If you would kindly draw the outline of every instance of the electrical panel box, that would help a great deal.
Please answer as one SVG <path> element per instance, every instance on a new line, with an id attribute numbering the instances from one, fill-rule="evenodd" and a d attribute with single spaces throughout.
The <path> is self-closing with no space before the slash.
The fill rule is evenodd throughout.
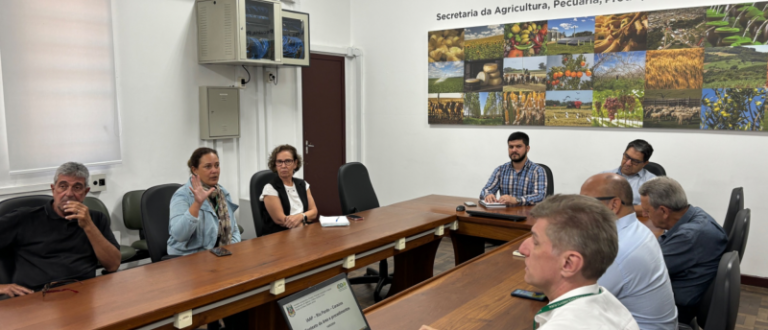
<path id="1" fill-rule="evenodd" d="M 309 20 L 309 14 L 286 10 L 282 10 L 282 17 L 283 63 L 285 65 L 305 66 L 309 66 L 310 57 L 309 54 L 310 49 Z"/>
<path id="2" fill-rule="evenodd" d="M 199 89 L 200 107 L 200 131 L 201 139 L 206 140 L 237 138 L 240 136 L 239 118 L 239 89 L 231 87 L 214 87 L 204 86 Z"/>
<path id="3" fill-rule="evenodd" d="M 255 65 L 282 65 L 283 46 L 282 29 L 282 8 L 280 2 L 269 0 L 200 0 L 196 3 L 197 11 L 198 43 L 198 60 L 200 64 L 207 63 Z"/>

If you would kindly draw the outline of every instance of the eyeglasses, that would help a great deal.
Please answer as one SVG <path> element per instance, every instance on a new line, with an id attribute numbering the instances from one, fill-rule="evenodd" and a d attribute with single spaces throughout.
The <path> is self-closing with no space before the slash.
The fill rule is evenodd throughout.
<path id="1" fill-rule="evenodd" d="M 294 164 L 294 160 L 276 160 L 275 162 L 276 166 L 278 166 L 279 167 L 284 165 L 288 167 L 292 166 Z"/>
<path id="2" fill-rule="evenodd" d="M 617 198 L 617 196 L 607 196 L 605 197 L 595 197 L 595 199 L 602 201 L 609 201 L 615 199 L 613 198 Z M 621 204 L 624 205 L 629 205 L 622 201 L 620 199 Z"/>
<path id="3" fill-rule="evenodd" d="M 56 191 L 60 193 L 65 192 L 69 189 L 70 189 L 70 185 L 66 182 L 61 182 L 55 186 Z M 79 194 L 83 192 L 86 188 L 85 185 L 81 184 L 78 183 L 71 186 L 73 193 Z"/>
<path id="4" fill-rule="evenodd" d="M 77 283 L 81 285 L 83 284 L 78 280 L 72 279 L 67 279 L 69 280 L 56 281 L 45 284 L 43 288 L 42 293 L 43 297 L 45 297 L 46 293 L 53 293 L 57 292 L 70 291 L 75 293 L 79 293 L 76 290 L 67 288 L 59 289 L 54 288 L 62 286 L 69 284 Z"/>
<path id="5" fill-rule="evenodd" d="M 623 162 L 625 162 L 628 160 L 630 160 L 631 164 L 636 166 L 637 165 L 641 164 L 644 162 L 641 160 L 637 160 L 630 157 L 625 153 L 623 155 Z"/>

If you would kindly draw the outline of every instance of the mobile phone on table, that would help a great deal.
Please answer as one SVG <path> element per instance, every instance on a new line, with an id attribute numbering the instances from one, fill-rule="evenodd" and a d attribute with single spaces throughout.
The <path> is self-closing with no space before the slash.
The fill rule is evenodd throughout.
<path id="1" fill-rule="evenodd" d="M 231 251 L 228 250 L 222 247 L 216 247 L 210 250 L 214 255 L 215 255 L 218 257 L 227 256 L 232 254 Z"/>
<path id="2" fill-rule="evenodd" d="M 473 202 L 468 201 L 463 203 L 466 204 L 464 205 L 471 207 L 476 207 L 477 205 L 477 204 Z"/>
<path id="3" fill-rule="evenodd" d="M 519 289 L 515 289 L 511 294 L 512 296 L 540 301 L 545 301 L 547 298 L 545 294 L 540 292 L 534 292 L 526 290 Z"/>
<path id="4" fill-rule="evenodd" d="M 348 220 L 355 221 L 359 221 L 364 219 L 363 217 L 356 215 L 348 215 L 347 218 Z"/>

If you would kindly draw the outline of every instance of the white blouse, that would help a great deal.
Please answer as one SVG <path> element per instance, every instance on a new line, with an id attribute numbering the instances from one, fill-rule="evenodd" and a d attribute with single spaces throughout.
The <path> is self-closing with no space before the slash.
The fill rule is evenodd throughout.
<path id="1" fill-rule="evenodd" d="M 295 186 L 286 186 L 285 187 L 287 195 L 289 200 L 290 206 L 290 213 L 287 215 L 292 215 L 299 214 L 304 212 L 304 206 L 296 190 Z M 274 187 L 270 184 L 266 184 L 259 198 L 259 200 L 263 202 L 265 196 L 274 196 L 279 197 L 278 193 Z M 309 190 L 310 186 L 305 180 L 306 190 Z"/>

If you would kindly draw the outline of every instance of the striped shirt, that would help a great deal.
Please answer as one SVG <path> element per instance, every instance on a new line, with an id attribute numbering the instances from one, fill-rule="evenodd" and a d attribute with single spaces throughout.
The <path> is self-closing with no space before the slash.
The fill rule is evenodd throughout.
<path id="1" fill-rule="evenodd" d="M 527 158 L 523 169 L 519 172 L 515 172 L 510 161 L 496 168 L 490 178 L 488 182 L 482 190 L 480 196 L 480 200 L 484 200 L 487 195 L 491 194 L 495 195 L 501 189 L 501 195 L 509 195 L 516 198 L 519 205 L 533 205 L 542 201 L 546 198 L 547 179 L 545 170 Z"/>

